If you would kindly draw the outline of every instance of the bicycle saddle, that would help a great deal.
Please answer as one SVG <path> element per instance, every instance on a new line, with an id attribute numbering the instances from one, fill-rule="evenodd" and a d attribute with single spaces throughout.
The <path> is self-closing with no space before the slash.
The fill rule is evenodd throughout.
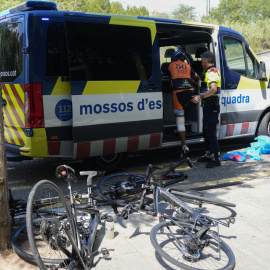
<path id="1" fill-rule="evenodd" d="M 75 176 L 75 170 L 70 167 L 66 165 L 61 165 L 56 168 L 56 177 L 59 179 L 67 179 L 68 177 L 73 180 L 75 181 L 77 180 Z"/>

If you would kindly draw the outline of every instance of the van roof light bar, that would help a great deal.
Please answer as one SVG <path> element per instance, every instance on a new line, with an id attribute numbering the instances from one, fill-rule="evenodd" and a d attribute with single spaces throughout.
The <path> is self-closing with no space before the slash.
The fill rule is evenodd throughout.
<path id="1" fill-rule="evenodd" d="M 57 10 L 57 3 L 53 2 L 45 1 L 27 1 L 25 2 L 20 4 L 9 9 L 10 14 L 11 13 L 27 11 L 32 10 Z"/>

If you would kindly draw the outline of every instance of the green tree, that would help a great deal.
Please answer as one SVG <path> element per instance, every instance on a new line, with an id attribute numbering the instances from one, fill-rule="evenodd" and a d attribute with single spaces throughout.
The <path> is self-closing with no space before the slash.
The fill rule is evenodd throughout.
<path id="1" fill-rule="evenodd" d="M 196 18 L 195 7 L 182 4 L 179 4 L 177 8 L 175 9 L 174 10 L 172 14 L 173 14 L 174 18 L 175 19 L 187 21 L 196 21 Z"/>
<path id="2" fill-rule="evenodd" d="M 9 1 L 11 0 L 9 0 L 0 0 L 0 11 L 2 11 L 19 4 L 23 2 L 19 0 Z"/>
<path id="3" fill-rule="evenodd" d="M 217 8 L 212 8 L 208 16 L 204 16 L 203 19 L 204 22 L 211 22 L 213 21 L 219 23 L 217 24 L 222 24 L 223 22 L 228 20 L 233 21 L 237 21 L 243 23 L 250 23 L 255 22 L 262 19 L 270 18 L 270 0 L 221 0 Z"/>
<path id="4" fill-rule="evenodd" d="M 131 15 L 136 16 L 149 16 L 149 12 L 144 5 L 139 7 L 134 6 L 128 6 L 126 10 L 119 1 L 114 1 L 110 2 L 110 0 L 51 0 L 57 3 L 58 10 L 75 11 L 85 12 L 100 13 L 123 14 Z M 0 0 L 0 10 L 2 11 L 21 3 L 24 0 L 12 0 L 14 1 L 6 0 Z"/>
<path id="5" fill-rule="evenodd" d="M 164 12 L 161 12 L 154 10 L 151 15 L 151 17 L 157 18 L 161 18 L 168 19 L 170 18 L 169 14 Z"/>
<path id="6" fill-rule="evenodd" d="M 112 2 L 111 5 L 111 14 L 126 14 L 126 11 L 125 10 L 120 2 Z"/>
<path id="7" fill-rule="evenodd" d="M 140 6 L 138 9 L 136 6 L 129 7 L 131 6 L 127 6 L 126 13 L 127 15 L 140 16 L 149 16 L 149 12 L 144 6 Z"/>
<path id="8" fill-rule="evenodd" d="M 84 0 L 81 7 L 81 11 L 85 12 L 100 13 L 110 13 L 111 7 L 110 1 L 108 0 Z"/>

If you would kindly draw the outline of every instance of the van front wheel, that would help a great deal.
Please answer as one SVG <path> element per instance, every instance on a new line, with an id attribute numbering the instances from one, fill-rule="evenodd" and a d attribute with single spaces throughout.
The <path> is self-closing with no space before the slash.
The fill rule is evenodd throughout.
<path id="1" fill-rule="evenodd" d="M 116 153 L 114 154 L 105 155 L 94 157 L 92 160 L 94 164 L 93 163 L 93 168 L 94 166 L 96 170 L 102 170 L 106 171 L 106 174 L 114 172 L 119 171 L 123 168 L 126 155 L 125 153 Z"/>
<path id="2" fill-rule="evenodd" d="M 270 135 L 270 112 L 267 112 L 262 119 L 259 125 L 257 132 L 257 136 L 263 135 L 268 136 Z"/>

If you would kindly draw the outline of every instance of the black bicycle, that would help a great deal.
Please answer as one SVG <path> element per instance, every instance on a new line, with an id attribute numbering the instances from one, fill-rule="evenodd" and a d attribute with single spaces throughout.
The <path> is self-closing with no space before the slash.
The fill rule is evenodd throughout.
<path id="1" fill-rule="evenodd" d="M 233 205 L 225 205 L 217 199 L 209 197 L 206 194 L 195 189 L 186 190 L 179 188 L 171 187 L 172 185 L 183 181 L 189 177 L 181 172 L 177 172 L 174 170 L 183 164 L 185 164 L 191 168 L 195 168 L 189 157 L 185 157 L 175 164 L 171 164 L 167 171 L 157 174 L 152 173 L 158 169 L 164 169 L 163 166 L 149 164 L 144 175 L 128 172 L 111 174 L 102 178 L 97 184 L 97 193 L 99 197 L 109 202 L 113 202 L 118 204 L 124 205 L 130 202 L 139 201 L 144 192 L 149 192 L 149 190 L 143 188 L 143 186 L 151 177 L 159 180 L 159 187 L 170 187 L 169 191 L 174 192 L 175 196 L 180 196 L 182 200 L 194 207 L 201 213 L 206 214 L 210 212 L 212 216 L 218 219 L 223 220 L 229 217 L 236 217 L 236 212 L 232 209 Z M 144 196 L 144 203 L 148 204 L 154 202 L 151 198 Z"/>
<path id="2" fill-rule="evenodd" d="M 151 172 L 152 168 L 148 167 L 145 175 L 141 175 L 136 173 L 128 172 L 114 173 L 106 176 L 101 179 L 97 184 L 97 193 L 100 198 L 107 201 L 112 201 L 116 203 L 125 203 L 137 200 L 141 198 L 142 192 L 142 184 L 145 183 L 148 176 Z M 177 168 L 184 163 L 181 159 L 177 164 L 170 165 L 169 169 L 159 175 L 162 179 L 162 186 L 166 187 L 182 181 L 189 177 L 181 172 L 176 172 L 176 168 Z"/>
<path id="3" fill-rule="evenodd" d="M 227 227 L 235 222 L 235 218 L 231 216 L 223 220 L 212 217 L 211 214 L 206 215 L 194 208 L 194 200 L 204 200 L 210 203 L 226 207 L 234 207 L 237 205 L 230 203 L 221 201 L 216 199 L 202 198 L 199 196 L 161 187 L 162 183 L 162 179 L 160 176 L 151 174 L 142 188 L 143 190 L 139 204 L 132 202 L 126 205 L 118 215 L 125 219 L 134 212 L 159 217 L 165 221 L 153 227 L 150 233 L 151 242 L 155 249 L 162 257 L 178 267 L 189 270 L 233 269 L 235 265 L 235 258 L 233 253 L 229 246 L 220 238 L 219 229 L 219 225 L 223 225 Z M 161 213 L 159 206 L 159 198 L 161 198 L 169 204 L 171 213 Z M 153 195 L 154 202 L 152 206 L 145 205 L 145 196 Z"/>
<path id="4" fill-rule="evenodd" d="M 19 247 L 17 239 L 25 232 L 25 225 L 19 228 L 13 237 L 13 244 L 17 245 L 18 254 L 30 262 L 34 260 L 40 269 L 90 269 L 91 267 L 93 258 L 99 254 L 102 254 L 107 257 L 110 251 L 104 248 L 99 251 L 93 251 L 93 247 L 97 233 L 98 225 L 102 218 L 108 218 L 106 214 L 102 217 L 97 207 L 96 201 L 91 196 L 92 179 L 100 174 L 99 172 L 91 171 L 80 172 L 81 175 L 87 175 L 88 202 L 85 204 L 78 204 L 78 198 L 74 197 L 71 186 L 71 181 L 76 181 L 75 171 L 67 165 L 62 165 L 56 168 L 56 176 L 60 179 L 67 181 L 69 192 L 68 201 L 54 182 L 46 180 L 39 181 L 32 189 L 28 198 L 26 214 L 26 225 L 29 243 L 32 253 L 26 251 Z M 41 207 L 35 203 L 38 201 L 42 203 L 43 199 L 47 202 Z M 106 202 L 101 205 L 111 205 L 111 202 Z M 50 197 L 52 204 L 49 203 Z"/>

